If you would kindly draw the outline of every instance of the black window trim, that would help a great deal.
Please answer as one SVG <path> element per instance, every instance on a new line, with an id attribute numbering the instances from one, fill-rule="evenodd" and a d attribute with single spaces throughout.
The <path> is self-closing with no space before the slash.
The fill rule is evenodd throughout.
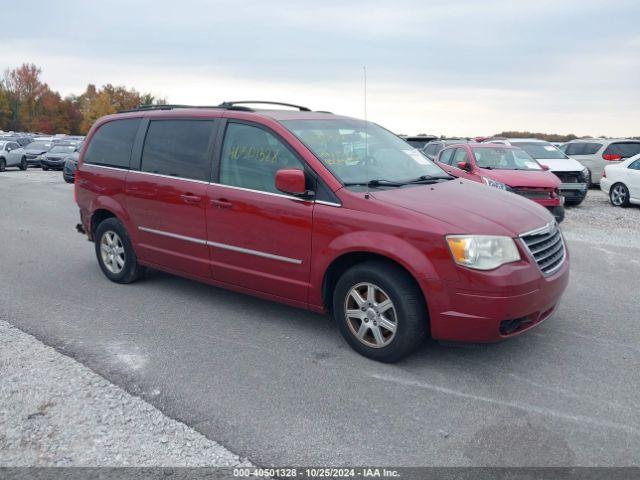
<path id="1" fill-rule="evenodd" d="M 164 178 L 177 179 L 184 181 L 206 184 L 210 183 L 211 174 L 214 168 L 215 147 L 219 132 L 221 118 L 215 117 L 165 116 L 156 118 L 150 117 L 143 118 L 134 143 L 130 165 L 130 170 L 134 171 L 141 174 L 150 175 Z M 143 171 L 141 168 L 142 156 L 146 139 L 150 126 L 151 122 L 162 121 L 180 121 L 178 120 L 195 121 L 207 121 L 213 123 L 213 130 L 208 147 L 208 169 L 203 180 Z"/>
<path id="2" fill-rule="evenodd" d="M 126 170 L 124 171 L 132 170 L 132 166 L 134 161 L 134 155 L 136 152 L 136 146 L 141 129 L 144 122 L 145 118 L 141 116 L 133 116 L 131 117 L 123 117 L 110 119 L 100 124 L 100 125 L 92 135 L 88 142 L 86 142 L 86 149 L 84 144 L 83 147 L 83 164 L 98 167 L 119 170 Z M 110 123 L 124 120 L 139 120 L 140 122 L 133 142 L 129 160 L 129 167 L 115 165 L 111 165 L 89 162 L 91 161 L 86 161 L 86 155 L 89 151 L 91 144 L 94 140 L 95 137 L 104 126 Z"/>

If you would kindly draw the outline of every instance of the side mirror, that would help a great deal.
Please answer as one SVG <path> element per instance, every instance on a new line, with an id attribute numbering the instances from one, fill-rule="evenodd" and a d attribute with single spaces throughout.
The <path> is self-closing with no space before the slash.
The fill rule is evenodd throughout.
<path id="1" fill-rule="evenodd" d="M 457 163 L 457 168 L 461 169 L 466 171 L 469 170 L 469 166 L 468 162 L 462 161 Z"/>
<path id="2" fill-rule="evenodd" d="M 276 172 L 275 179 L 275 185 L 277 189 L 285 193 L 297 196 L 303 196 L 309 193 L 306 188 L 306 179 L 305 174 L 302 170 L 296 169 L 281 169 Z"/>
<path id="3" fill-rule="evenodd" d="M 545 171 L 549 171 L 550 169 L 551 168 L 547 165 L 541 164 L 542 169 Z"/>

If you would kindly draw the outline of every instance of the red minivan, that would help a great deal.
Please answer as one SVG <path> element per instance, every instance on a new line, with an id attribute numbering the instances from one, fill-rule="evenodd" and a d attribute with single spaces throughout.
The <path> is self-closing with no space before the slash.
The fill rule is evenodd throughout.
<path id="1" fill-rule="evenodd" d="M 482 143 L 454 145 L 442 150 L 437 159 L 437 163 L 451 175 L 516 193 L 532 200 L 548 209 L 554 216 L 558 222 L 562 222 L 565 214 L 564 207 L 564 198 L 560 193 L 561 182 L 557 176 L 550 172 L 548 168 L 540 164 L 524 150 L 511 146 Z"/>
<path id="2" fill-rule="evenodd" d="M 157 106 L 101 117 L 90 130 L 80 155 L 74 188 L 82 222 L 78 227 L 94 243 L 98 262 L 105 275 L 114 282 L 128 283 L 140 278 L 149 267 L 306 309 L 332 314 L 348 343 L 360 353 L 380 361 L 394 362 L 418 347 L 427 335 L 443 341 L 493 342 L 519 334 L 554 314 L 569 278 L 569 257 L 565 242 L 554 218 L 546 209 L 522 197 L 451 176 L 397 136 L 373 123 L 284 104 L 278 109 L 254 109 L 247 106 L 270 102 L 227 102 L 217 107 Z"/>

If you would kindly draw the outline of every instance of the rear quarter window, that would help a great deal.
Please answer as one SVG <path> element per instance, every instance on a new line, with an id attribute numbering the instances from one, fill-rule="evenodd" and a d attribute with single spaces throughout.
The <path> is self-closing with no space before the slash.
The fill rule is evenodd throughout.
<path id="1" fill-rule="evenodd" d="M 617 142 L 615 143 L 611 143 L 603 153 L 604 154 L 620 155 L 623 158 L 628 158 L 640 153 L 640 142 Z"/>
<path id="2" fill-rule="evenodd" d="M 96 131 L 91 140 L 84 158 L 85 163 L 129 169 L 133 145 L 141 119 L 123 119 L 121 120 L 114 120 L 104 124 Z"/>

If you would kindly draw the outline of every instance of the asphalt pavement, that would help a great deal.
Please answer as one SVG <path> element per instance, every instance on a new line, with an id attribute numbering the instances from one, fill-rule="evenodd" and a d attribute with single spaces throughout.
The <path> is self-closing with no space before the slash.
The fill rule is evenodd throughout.
<path id="1" fill-rule="evenodd" d="M 502 343 L 486 346 L 453 346 L 427 342 L 421 351 L 395 365 L 384 365 L 367 359 L 350 350 L 328 317 L 245 296 L 155 271 L 144 280 L 128 286 L 110 283 L 98 269 L 92 244 L 74 230 L 78 217 L 71 185 L 63 184 L 60 172 L 7 171 L 0 175 L 0 318 L 74 358 L 107 379 L 258 465 L 388 465 L 392 466 L 541 465 L 640 465 L 640 243 L 640 207 L 623 210 L 607 206 L 598 190 L 588 194 L 603 205 L 594 207 L 593 200 L 569 212 L 564 226 L 572 258 L 571 281 L 557 315 L 530 332 Z M 600 229 L 597 218 L 610 215 L 617 220 Z M 592 212 L 579 222 L 581 211 Z"/>

